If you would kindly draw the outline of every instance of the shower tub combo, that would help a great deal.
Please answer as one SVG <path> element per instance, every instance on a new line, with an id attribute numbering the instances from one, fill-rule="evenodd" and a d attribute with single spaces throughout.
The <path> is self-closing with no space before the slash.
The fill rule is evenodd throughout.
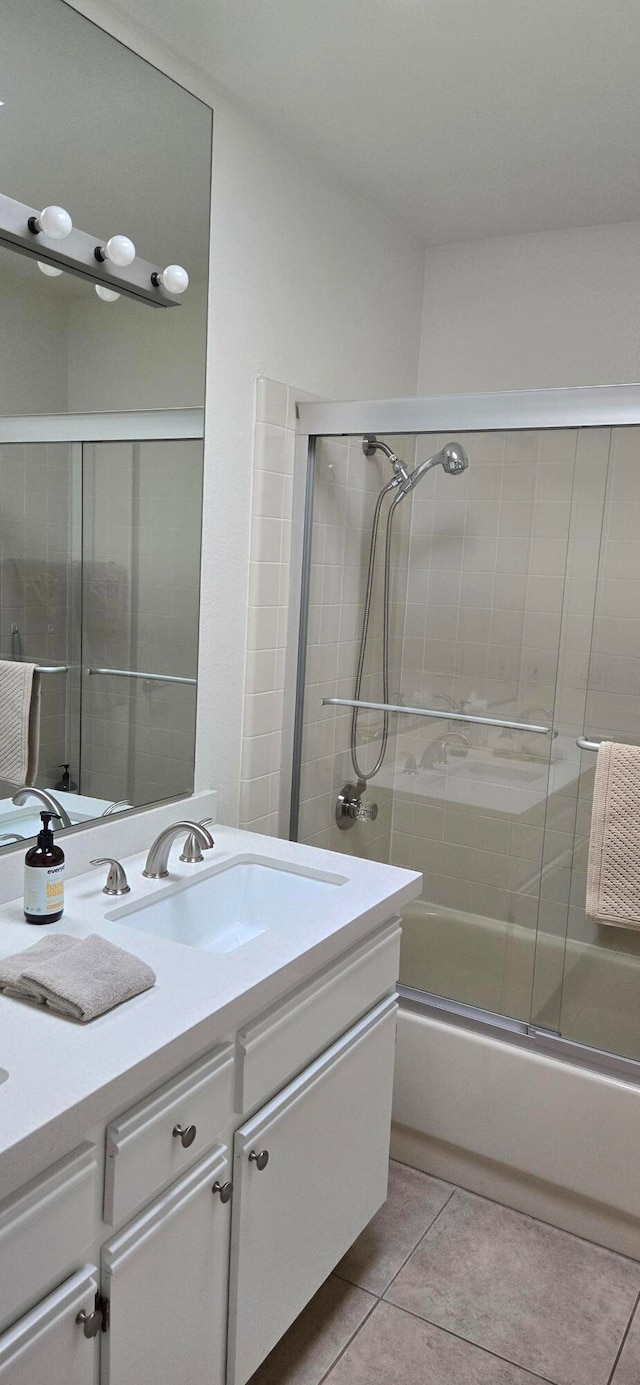
<path id="1" fill-rule="evenodd" d="M 640 385 L 403 400 L 300 404 L 294 493 L 292 635 L 285 724 L 291 726 L 281 812 L 282 833 L 312 844 L 377 858 L 424 872 L 423 896 L 405 914 L 393 1150 L 397 1157 L 632 1255 L 640 1254 L 640 1181 L 635 1154 L 640 1142 L 640 931 L 597 925 L 584 912 L 593 778 L 598 744 L 603 739 L 640 743 Z"/>

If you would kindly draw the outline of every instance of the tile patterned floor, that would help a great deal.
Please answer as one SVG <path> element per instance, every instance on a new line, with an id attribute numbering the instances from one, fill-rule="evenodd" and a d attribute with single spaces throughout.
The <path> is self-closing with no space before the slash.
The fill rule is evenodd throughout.
<path id="1" fill-rule="evenodd" d="M 388 1201 L 253 1378 L 249 1385 L 424 1385 L 633 1385 L 640 1385 L 640 1261 L 630 1260 L 519 1213 L 397 1163 L 391 1163 Z"/>

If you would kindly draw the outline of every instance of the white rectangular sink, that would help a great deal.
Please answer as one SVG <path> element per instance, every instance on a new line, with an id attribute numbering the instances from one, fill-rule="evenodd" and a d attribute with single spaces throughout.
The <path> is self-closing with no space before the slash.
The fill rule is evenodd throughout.
<path id="1" fill-rule="evenodd" d="M 143 904 L 132 904 L 112 912 L 107 917 L 144 932 L 214 953 L 231 953 L 265 933 L 296 922 L 300 918 L 321 918 L 331 907 L 331 897 L 336 888 L 346 883 L 346 877 L 310 871 L 305 873 L 298 867 L 277 864 L 265 858 L 244 856 L 192 881 L 177 883 Z"/>

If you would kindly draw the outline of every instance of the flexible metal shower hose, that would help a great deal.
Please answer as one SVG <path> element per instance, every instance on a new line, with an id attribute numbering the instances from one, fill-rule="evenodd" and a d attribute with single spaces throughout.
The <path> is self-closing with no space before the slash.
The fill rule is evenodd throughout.
<path id="1" fill-rule="evenodd" d="M 371 611 L 378 531 L 382 506 L 385 496 L 398 485 L 395 477 L 383 487 L 378 496 L 375 509 L 371 536 L 364 613 L 357 669 L 354 688 L 354 701 L 360 698 Z M 389 508 L 386 527 L 384 569 L 383 614 L 383 651 L 382 664 L 383 702 L 389 702 L 389 643 L 392 531 L 394 512 L 406 492 L 399 489 Z M 389 712 L 383 713 L 383 728 L 380 752 L 373 768 L 365 771 L 359 763 L 357 749 L 357 728 L 360 709 L 354 708 L 352 714 L 350 746 L 353 769 L 358 780 L 365 783 L 376 775 L 384 762 L 388 742 Z"/>

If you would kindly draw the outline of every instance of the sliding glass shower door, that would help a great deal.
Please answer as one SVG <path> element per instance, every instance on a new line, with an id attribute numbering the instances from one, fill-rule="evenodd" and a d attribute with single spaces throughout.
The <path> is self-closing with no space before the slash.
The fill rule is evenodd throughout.
<path id="1" fill-rule="evenodd" d="M 389 564 L 388 688 L 382 694 L 384 543 L 380 542 L 359 699 L 354 693 L 365 612 L 366 578 L 376 497 L 392 473 L 385 455 L 365 456 L 362 436 L 316 437 L 308 525 L 311 536 L 303 670 L 298 699 L 299 793 L 294 774 L 293 835 L 304 841 L 422 871 L 423 897 L 404 910 L 401 982 L 414 995 L 512 1020 L 528 1032 L 550 1034 L 616 1057 L 640 1061 L 640 930 L 599 924 L 586 915 L 586 882 L 597 749 L 602 739 L 640 745 L 640 425 L 597 426 L 602 403 L 579 392 L 563 409 L 575 416 L 584 403 L 595 420 L 588 426 L 380 437 L 410 470 L 455 437 L 469 453 L 469 470 L 454 478 L 437 465 L 398 506 Z M 355 757 L 367 782 L 358 784 L 351 745 L 354 700 L 378 704 L 358 713 Z M 455 414 L 455 401 L 426 401 L 424 410 Z M 370 778 L 384 742 L 384 704 L 389 705 L 387 754 Z M 518 406 L 530 416 L 541 404 L 523 399 Z M 370 406 L 325 406 L 365 415 Z M 628 391 L 623 412 L 639 413 Z M 486 408 L 481 398 L 467 412 Z M 345 793 L 354 814 L 344 814 Z"/>
<path id="2" fill-rule="evenodd" d="M 640 1061 L 640 931 L 599 924 L 588 918 L 585 911 L 588 850 L 597 745 L 601 739 L 640 744 L 640 550 L 637 537 L 640 517 L 640 427 L 603 430 L 609 443 L 609 468 L 602 466 L 596 430 L 589 430 L 590 460 L 576 480 L 574 569 L 569 568 L 565 606 L 565 648 L 561 664 L 558 703 L 580 725 L 577 791 L 563 821 L 551 801 L 547 834 L 547 855 L 556 857 L 554 909 L 547 902 L 541 925 L 535 995 L 535 1020 L 559 1031 L 566 1039 Z M 553 963 L 550 955 L 554 949 L 561 954 Z"/>
<path id="3" fill-rule="evenodd" d="M 352 698 L 364 609 L 364 581 L 375 498 L 390 472 L 385 459 L 364 457 L 360 440 L 320 439 L 316 451 L 299 825 L 300 839 L 423 871 L 423 898 L 405 913 L 401 980 L 409 987 L 526 1021 L 531 1017 L 539 908 L 550 885 L 545 856 L 545 827 L 549 798 L 574 793 L 579 754 L 569 734 L 550 735 L 556 720 L 556 693 L 574 478 L 582 440 L 577 430 L 455 434 L 469 454 L 469 470 L 454 478 L 438 466 L 399 507 L 393 544 L 390 649 L 390 703 L 428 711 L 391 714 L 388 750 L 379 773 L 367 783 L 366 799 L 378 806 L 376 821 L 357 821 L 345 832 L 335 822 L 336 797 L 344 783 L 356 779 L 349 749 L 352 712 L 325 699 Z M 381 702 L 383 561 L 381 557 L 373 603 L 362 699 Z M 367 766 L 375 762 L 381 743 L 383 713 L 371 710 L 358 718 L 358 760 Z M 446 444 L 450 435 L 404 437 L 384 440 L 411 467 Z"/>

